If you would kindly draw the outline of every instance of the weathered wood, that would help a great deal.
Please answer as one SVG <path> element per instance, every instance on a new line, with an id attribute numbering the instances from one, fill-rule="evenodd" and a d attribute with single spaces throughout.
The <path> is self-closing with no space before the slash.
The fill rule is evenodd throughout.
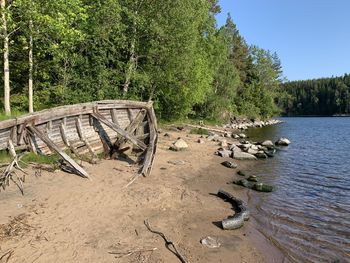
<path id="1" fill-rule="evenodd" d="M 141 110 L 136 116 L 134 120 L 132 120 L 130 124 L 129 124 L 125 130 L 127 133 L 132 134 L 134 133 L 136 129 L 140 124 L 142 122 L 146 115 L 146 110 Z M 114 144 L 116 148 L 119 148 L 122 144 L 126 142 L 126 141 L 125 137 L 121 137 Z M 139 138 L 135 137 L 135 138 L 140 140 Z"/>
<path id="2" fill-rule="evenodd" d="M 9 139 L 8 142 L 8 147 L 9 153 L 10 153 L 12 157 L 16 157 L 17 154 L 16 153 L 14 145 L 11 139 Z"/>
<path id="3" fill-rule="evenodd" d="M 156 122 L 156 117 L 154 113 L 154 111 L 147 110 L 148 114 L 147 115 L 149 123 L 150 137 L 150 141 L 144 159 L 143 167 L 142 168 L 141 173 L 143 176 L 147 176 L 151 173 L 152 169 L 157 146 L 158 136 Z"/>
<path id="4" fill-rule="evenodd" d="M 136 135 L 136 138 L 140 139 L 138 140 L 143 140 L 149 137 L 150 135 L 150 133 L 146 133 L 144 134 Z"/>
<path id="5" fill-rule="evenodd" d="M 29 126 L 25 128 L 33 134 L 34 134 L 38 137 L 52 150 L 56 152 L 66 161 L 75 169 L 80 176 L 87 178 L 89 178 L 89 176 L 85 170 L 81 167 L 69 156 L 52 141 L 37 128 L 38 127 L 33 126 Z"/>
<path id="6" fill-rule="evenodd" d="M 37 154 L 37 150 L 33 141 L 32 134 L 31 136 L 28 132 L 27 134 L 27 140 L 31 151 L 35 154 Z"/>
<path id="7" fill-rule="evenodd" d="M 136 136 L 131 135 L 125 131 L 119 126 L 116 124 L 111 122 L 103 116 L 97 112 L 95 110 L 95 112 L 91 114 L 91 115 L 99 121 L 106 125 L 122 136 L 129 140 L 135 145 L 139 147 L 140 149 L 145 150 L 147 147 L 143 142 L 135 137 Z"/>
<path id="8" fill-rule="evenodd" d="M 72 105 L 62 106 L 33 113 L 25 115 L 15 119 L 12 119 L 0 122 L 0 130 L 12 127 L 15 125 L 19 125 L 25 123 L 23 122 L 31 123 L 36 125 L 48 122 L 48 121 L 58 119 L 63 117 L 67 117 L 82 114 L 88 114 L 92 113 L 94 108 L 97 106 L 101 109 L 123 109 L 134 108 L 132 109 L 143 108 L 148 109 L 151 105 L 148 103 L 135 101 L 121 100 L 104 100 L 106 101 L 101 101 L 86 103 Z"/>
<path id="9" fill-rule="evenodd" d="M 93 156 L 95 157 L 96 155 L 92 149 L 91 145 L 90 144 L 86 138 L 83 132 L 83 129 L 81 119 L 81 115 L 80 117 L 76 119 L 76 125 L 79 137 L 80 137 L 80 140 L 84 142 L 89 151 L 92 155 Z"/>
<path id="10" fill-rule="evenodd" d="M 62 140 L 67 147 L 70 147 L 70 143 L 68 139 L 67 138 L 66 133 L 65 124 L 66 123 L 62 122 L 59 127 L 60 128 L 60 132 Z"/>

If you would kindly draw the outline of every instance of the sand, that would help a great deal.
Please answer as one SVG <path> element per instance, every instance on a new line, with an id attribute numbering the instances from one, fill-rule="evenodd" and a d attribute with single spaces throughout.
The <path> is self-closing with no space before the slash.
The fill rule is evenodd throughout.
<path id="1" fill-rule="evenodd" d="M 144 220 L 148 220 L 152 228 L 162 232 L 173 241 L 180 252 L 189 262 L 283 262 L 284 256 L 255 229 L 254 215 L 240 230 L 222 230 L 218 222 L 234 213 L 230 205 L 214 195 L 220 189 L 224 189 L 247 202 L 249 206 L 248 190 L 229 184 L 235 177 L 235 171 L 219 164 L 226 159 L 214 155 L 218 143 L 206 141 L 203 145 L 196 142 L 199 136 L 172 130 L 169 137 L 164 136 L 165 131 L 160 132 L 158 149 L 152 174 L 146 178 L 141 177 L 128 187 L 125 187 L 137 172 L 137 167 L 124 161 L 114 160 L 104 160 L 94 166 L 84 163 L 84 167 L 93 177 L 92 181 L 59 171 L 52 173 L 43 171 L 39 177 L 34 176 L 35 171 L 28 168 L 28 175 L 25 184 L 25 196 L 21 195 L 17 188 L 13 185 L 0 193 L 0 257 L 7 252 L 13 251 L 8 262 L 167 262 L 181 262 L 176 256 L 166 248 L 164 240 L 158 235 L 150 232 L 144 224 Z M 182 137 L 189 145 L 188 150 L 177 152 L 167 150 L 176 137 Z M 206 248 L 199 241 L 206 236 L 215 237 L 222 245 L 218 248 Z M 251 162 L 239 161 L 239 170 L 248 165 L 255 165 Z M 181 161 L 175 165 L 169 161 Z"/>

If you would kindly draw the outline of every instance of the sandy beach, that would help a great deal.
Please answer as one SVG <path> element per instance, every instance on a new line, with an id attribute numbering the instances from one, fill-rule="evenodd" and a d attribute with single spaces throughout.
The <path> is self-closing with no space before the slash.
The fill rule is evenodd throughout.
<path id="1" fill-rule="evenodd" d="M 175 262 L 181 262 L 166 246 L 164 241 L 160 236 L 149 231 L 143 222 L 147 219 L 151 227 L 165 234 L 167 238 L 173 241 L 180 253 L 190 262 L 287 262 L 277 248 L 264 238 L 255 228 L 254 213 L 240 230 L 222 230 L 218 222 L 234 213 L 230 204 L 215 196 L 219 189 L 223 189 L 246 202 L 249 208 L 249 190 L 230 184 L 235 177 L 236 170 L 250 165 L 254 165 L 254 161 L 237 161 L 239 167 L 235 170 L 224 167 L 220 163 L 226 159 L 214 155 L 215 150 L 219 147 L 217 142 L 210 142 L 205 139 L 205 144 L 196 143 L 199 136 L 185 131 L 167 130 L 163 129 L 159 136 L 159 143 L 152 174 L 146 178 L 141 177 L 127 187 L 125 187 L 137 172 L 137 167 L 124 161 L 114 160 L 104 160 L 95 165 L 84 163 L 84 167 L 93 178 L 91 181 L 59 171 L 53 173 L 42 171 L 40 176 L 34 176 L 35 170 L 27 168 L 30 175 L 26 177 L 24 197 L 14 185 L 0 193 L 0 257 L 9 251 L 2 261 L 10 255 L 8 262 Z M 187 150 L 175 152 L 167 148 L 179 137 L 183 138 L 190 145 Z M 201 239 L 209 236 L 216 238 L 222 245 L 218 248 L 207 248 L 200 243 Z M 170 135 L 164 137 L 165 131 Z"/>

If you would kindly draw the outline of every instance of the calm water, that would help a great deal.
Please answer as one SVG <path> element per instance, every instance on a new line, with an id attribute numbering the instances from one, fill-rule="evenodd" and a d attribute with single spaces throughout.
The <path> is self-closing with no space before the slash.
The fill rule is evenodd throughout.
<path id="1" fill-rule="evenodd" d="M 277 191 L 270 193 L 259 193 L 250 191 L 249 205 L 258 224 L 259 230 L 277 244 L 288 257 L 294 262 L 350 262 L 350 118 L 284 118 L 285 123 L 274 126 L 249 130 L 248 134 L 252 140 L 278 139 L 280 137 L 286 137 L 293 141 L 291 145 L 278 152 L 274 158 L 266 160 L 259 160 L 256 167 L 251 169 L 250 173 L 261 176 L 261 181 L 277 186 Z"/>

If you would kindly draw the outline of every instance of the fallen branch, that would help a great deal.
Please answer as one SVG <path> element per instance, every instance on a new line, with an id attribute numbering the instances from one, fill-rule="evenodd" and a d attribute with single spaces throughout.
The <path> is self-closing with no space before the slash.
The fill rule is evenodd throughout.
<path id="1" fill-rule="evenodd" d="M 9 187 L 11 181 L 18 187 L 22 194 L 23 196 L 24 194 L 24 189 L 23 185 L 24 179 L 21 179 L 14 170 L 16 169 L 20 171 L 25 174 L 27 174 L 19 165 L 18 163 L 20 160 L 22 156 L 20 156 L 16 155 L 13 159 L 8 165 L 2 175 L 0 175 L 0 187 L 2 187 L 4 191 L 8 185 Z"/>
<path id="2" fill-rule="evenodd" d="M 187 263 L 186 259 L 183 257 L 177 249 L 174 243 L 165 236 L 165 234 L 159 231 L 153 230 L 150 225 L 147 219 L 144 222 L 145 225 L 150 232 L 157 234 L 163 238 L 165 242 L 166 248 L 170 251 L 183 263 Z"/>
<path id="3" fill-rule="evenodd" d="M 9 260 L 13 254 L 14 252 L 14 250 L 9 250 L 9 251 L 5 253 L 5 254 L 0 257 L 0 263 L 5 263 L 9 262 Z M 7 259 L 6 257 L 7 255 Z"/>
<path id="4" fill-rule="evenodd" d="M 115 258 L 121 258 L 130 256 L 137 253 L 150 252 L 152 252 L 158 249 L 156 248 L 151 248 L 147 249 L 145 248 L 141 248 L 143 249 L 138 249 L 130 250 L 123 252 L 109 252 L 109 254 L 116 255 Z"/>

